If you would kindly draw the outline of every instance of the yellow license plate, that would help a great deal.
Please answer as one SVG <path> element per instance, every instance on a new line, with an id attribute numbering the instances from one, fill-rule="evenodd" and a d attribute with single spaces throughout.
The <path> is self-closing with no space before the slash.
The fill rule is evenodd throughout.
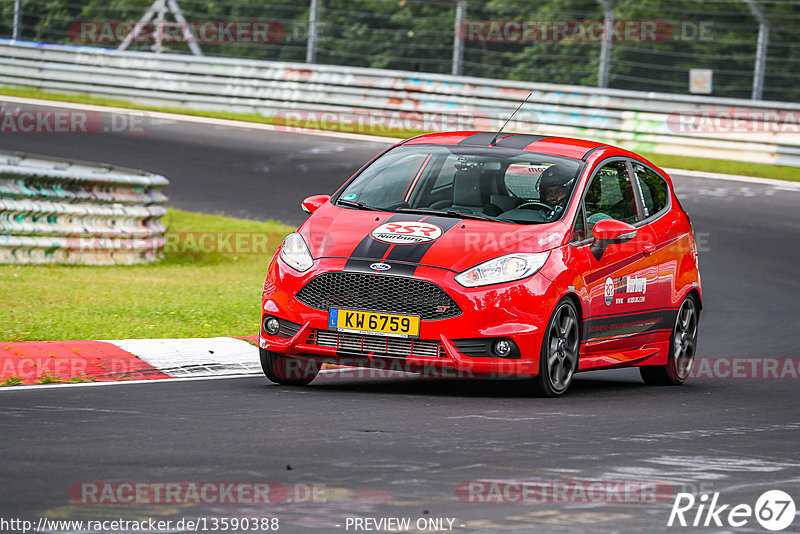
<path id="1" fill-rule="evenodd" d="M 372 312 L 332 308 L 329 312 L 329 329 L 338 331 L 365 334 L 375 334 L 407 338 L 419 336 L 420 317 Z"/>

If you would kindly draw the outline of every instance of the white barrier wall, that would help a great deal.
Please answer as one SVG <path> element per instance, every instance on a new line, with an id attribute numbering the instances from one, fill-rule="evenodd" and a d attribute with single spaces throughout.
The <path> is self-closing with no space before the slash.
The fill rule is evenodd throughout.
<path id="1" fill-rule="evenodd" d="M 159 258 L 163 249 L 165 228 L 160 218 L 167 213 L 163 204 L 168 200 L 161 190 L 168 182 L 165 177 L 126 169 L 12 153 L 0 152 L 0 263 L 62 263 L 104 265 L 144 263 Z"/>
<path id="2" fill-rule="evenodd" d="M 534 92 L 530 102 L 507 130 L 589 138 L 623 146 L 638 151 L 795 166 L 800 166 L 800 104 L 702 97 L 660 93 L 647 93 L 574 86 L 563 86 L 396 71 L 307 64 L 132 52 L 0 40 L 0 84 L 33 87 L 38 89 L 118 98 L 158 106 L 302 117 L 308 111 L 341 114 L 378 113 L 407 117 L 428 116 L 430 124 L 473 126 L 477 129 L 493 128 L 513 111 L 528 92 Z"/>

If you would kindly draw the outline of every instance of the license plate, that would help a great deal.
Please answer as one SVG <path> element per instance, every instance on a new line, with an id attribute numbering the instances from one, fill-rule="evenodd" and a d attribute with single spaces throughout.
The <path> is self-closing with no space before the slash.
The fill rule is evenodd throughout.
<path id="1" fill-rule="evenodd" d="M 329 329 L 337 331 L 364 334 L 374 334 L 406 338 L 416 337 L 419 335 L 420 317 L 372 312 L 331 308 L 329 314 Z"/>

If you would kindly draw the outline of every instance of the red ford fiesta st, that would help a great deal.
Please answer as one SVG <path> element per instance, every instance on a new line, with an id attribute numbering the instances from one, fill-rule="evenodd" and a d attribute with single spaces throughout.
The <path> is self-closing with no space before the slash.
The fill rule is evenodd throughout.
<path id="1" fill-rule="evenodd" d="M 529 378 L 536 394 L 553 397 L 565 393 L 578 371 L 638 365 L 645 383 L 682 384 L 688 376 L 694 360 L 702 298 L 696 246 L 690 221 L 675 195 L 668 174 L 636 154 L 596 142 L 568 138 L 486 132 L 453 132 L 419 136 L 400 142 L 372 159 L 332 195 L 311 196 L 302 203 L 311 214 L 297 232 L 288 235 L 269 266 L 263 293 L 259 349 L 264 373 L 273 383 L 302 386 L 314 380 L 323 362 L 421 372 L 436 370 L 446 376 Z"/>

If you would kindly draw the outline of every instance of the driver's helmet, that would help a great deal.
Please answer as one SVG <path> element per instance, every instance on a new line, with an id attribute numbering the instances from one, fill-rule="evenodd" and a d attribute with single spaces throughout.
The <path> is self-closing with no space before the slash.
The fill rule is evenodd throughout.
<path id="1" fill-rule="evenodd" d="M 564 203 L 569 195 L 571 185 L 574 177 L 564 169 L 557 165 L 553 165 L 544 171 L 539 182 L 539 186 L 540 200 L 552 205 Z"/>

